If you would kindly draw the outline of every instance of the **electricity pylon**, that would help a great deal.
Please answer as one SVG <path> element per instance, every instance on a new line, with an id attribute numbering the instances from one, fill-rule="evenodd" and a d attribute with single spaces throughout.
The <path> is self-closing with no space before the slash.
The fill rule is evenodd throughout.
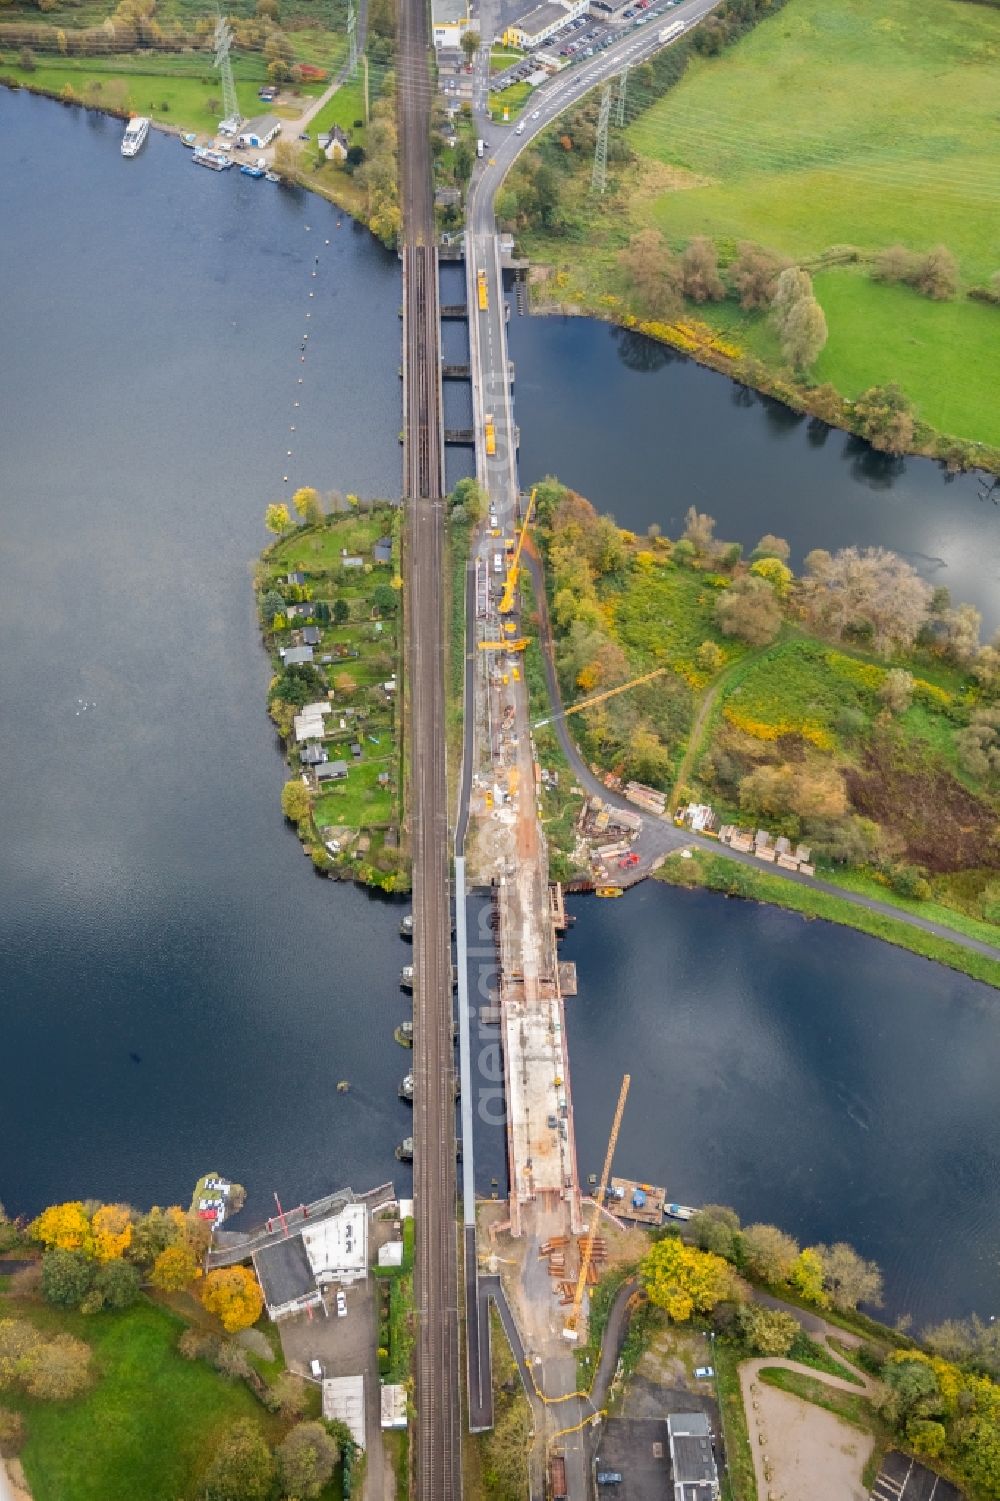
<path id="1" fill-rule="evenodd" d="M 227 22 L 220 13 L 217 19 L 214 37 L 214 66 L 220 71 L 223 94 L 223 110 L 224 120 L 238 126 L 242 119 L 239 109 L 232 69 L 230 53 L 233 39 L 231 30 Z"/>
<path id="2" fill-rule="evenodd" d="M 616 104 L 616 125 L 620 128 L 624 127 L 625 123 L 627 80 L 629 69 L 627 64 L 619 76 Z"/>
<path id="3" fill-rule="evenodd" d="M 612 99 L 612 87 L 609 82 L 602 89 L 591 187 L 591 192 L 603 195 L 606 190 L 607 170 L 607 154 L 608 132 Z"/>

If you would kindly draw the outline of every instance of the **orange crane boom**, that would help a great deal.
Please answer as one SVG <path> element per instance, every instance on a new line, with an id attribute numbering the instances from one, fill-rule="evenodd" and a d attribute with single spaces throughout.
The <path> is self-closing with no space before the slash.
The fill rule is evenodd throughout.
<path id="1" fill-rule="evenodd" d="M 520 558 L 532 515 L 537 486 L 531 491 L 514 556 L 508 568 L 498 609 L 501 615 L 509 614 L 513 608 L 519 573 Z"/>
<path id="2" fill-rule="evenodd" d="M 584 1290 L 586 1286 L 600 1214 L 600 1207 L 605 1198 L 615 1149 L 630 1084 L 630 1074 L 624 1074 L 609 1140 L 592 1221 L 581 1258 L 580 1270 L 572 1306 L 563 1333 L 566 1338 L 576 1340 L 578 1331 L 577 1327 Z"/>
<path id="3" fill-rule="evenodd" d="M 641 675 L 622 684 L 582 700 L 556 713 L 533 722 L 532 728 L 538 728 L 551 723 L 560 718 L 566 717 L 594 706 L 610 698 L 656 678 L 672 670 L 664 666 Z"/>

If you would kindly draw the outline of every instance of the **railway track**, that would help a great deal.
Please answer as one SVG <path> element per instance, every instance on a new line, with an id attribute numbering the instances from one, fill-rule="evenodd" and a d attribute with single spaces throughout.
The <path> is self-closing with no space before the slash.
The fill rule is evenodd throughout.
<path id="1" fill-rule="evenodd" d="M 414 894 L 414 1191 L 416 1218 L 416 1494 L 420 1501 L 458 1501 L 461 1496 L 461 1427 L 457 1268 L 455 1103 L 449 855 L 444 732 L 444 465 L 437 252 L 435 245 L 429 137 L 431 89 L 427 63 L 430 41 L 425 0 L 400 0 L 397 59 L 401 189 L 403 207 L 404 459 L 406 642 L 410 710 L 412 839 Z"/>

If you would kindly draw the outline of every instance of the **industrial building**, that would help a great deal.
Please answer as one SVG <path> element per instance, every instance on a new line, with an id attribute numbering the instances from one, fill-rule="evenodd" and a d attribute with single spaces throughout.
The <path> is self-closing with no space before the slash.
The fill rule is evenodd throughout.
<path id="1" fill-rule="evenodd" d="M 545 0 L 545 3 L 534 5 L 516 20 L 508 24 L 504 33 L 504 42 L 528 50 L 538 47 L 550 36 L 573 20 L 587 13 L 589 0 L 567 0 L 566 4 L 558 0 Z"/>
<path id="2" fill-rule="evenodd" d="M 436 51 L 460 49 L 462 37 L 470 25 L 468 0 L 432 0 L 432 21 L 434 46 Z"/>
<path id="3" fill-rule="evenodd" d="M 265 115 L 252 120 L 239 132 L 238 143 L 241 147 L 256 149 L 266 149 L 281 131 L 281 120 L 273 115 Z"/>
<path id="4" fill-rule="evenodd" d="M 332 1284 L 345 1285 L 362 1280 L 367 1276 L 368 1256 L 368 1211 L 364 1204 L 345 1203 L 334 1213 L 260 1247 L 253 1252 L 253 1264 L 264 1295 L 269 1317 L 276 1321 L 322 1305 L 324 1289 Z"/>
<path id="5" fill-rule="evenodd" d="M 691 1413 L 669 1414 L 667 1420 L 669 1446 L 673 1481 L 674 1501 L 718 1501 L 720 1490 L 709 1422 L 705 1413 Z"/>

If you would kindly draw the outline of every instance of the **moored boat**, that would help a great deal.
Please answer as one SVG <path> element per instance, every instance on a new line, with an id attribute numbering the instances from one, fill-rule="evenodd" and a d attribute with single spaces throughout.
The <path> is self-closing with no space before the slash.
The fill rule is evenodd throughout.
<path id="1" fill-rule="evenodd" d="M 672 1203 L 668 1203 L 664 1205 L 664 1214 L 674 1219 L 685 1221 L 692 1219 L 696 1211 L 693 1207 Z"/>
<path id="2" fill-rule="evenodd" d="M 126 157 L 133 157 L 138 153 L 147 138 L 150 122 L 147 117 L 135 116 L 128 121 L 121 145 L 121 154 Z"/>
<path id="3" fill-rule="evenodd" d="M 180 143 L 186 148 L 193 149 L 197 142 L 197 135 L 193 132 L 188 132 L 180 134 Z"/>
<path id="4" fill-rule="evenodd" d="M 209 168 L 216 171 L 221 171 L 231 167 L 233 163 L 230 157 L 221 152 L 204 147 L 196 147 L 192 153 L 192 159 L 195 163 Z"/>
<path id="5" fill-rule="evenodd" d="M 411 1072 L 404 1077 L 400 1084 L 398 1092 L 400 1098 L 412 1102 L 414 1094 L 414 1074 Z"/>
<path id="6" fill-rule="evenodd" d="M 257 179 L 264 177 L 265 173 L 264 169 L 259 166 L 247 163 L 243 163 L 240 168 L 241 174 Z"/>

